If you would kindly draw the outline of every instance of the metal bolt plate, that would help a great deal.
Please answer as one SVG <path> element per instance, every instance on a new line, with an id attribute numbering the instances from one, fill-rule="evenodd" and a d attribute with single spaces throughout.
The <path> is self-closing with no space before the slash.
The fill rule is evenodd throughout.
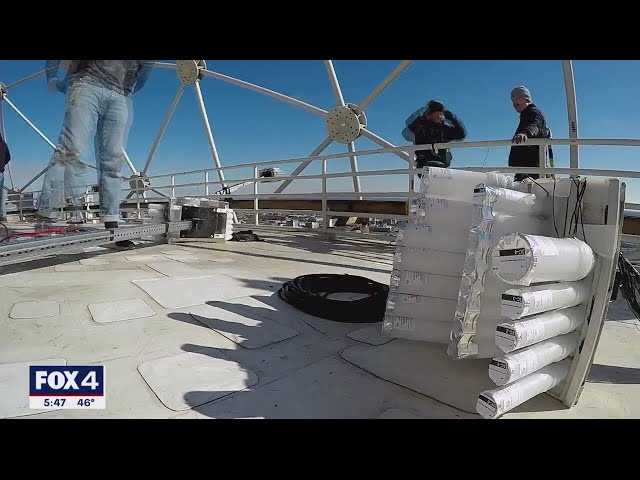
<path id="1" fill-rule="evenodd" d="M 176 71 L 180 80 L 188 84 L 195 84 L 202 76 L 200 69 L 206 69 L 206 65 L 204 60 L 178 60 L 176 63 Z"/>
<path id="2" fill-rule="evenodd" d="M 338 106 L 331 110 L 326 117 L 325 123 L 329 134 L 334 141 L 345 144 L 352 142 L 360 136 L 361 125 L 359 115 L 346 106 Z"/>

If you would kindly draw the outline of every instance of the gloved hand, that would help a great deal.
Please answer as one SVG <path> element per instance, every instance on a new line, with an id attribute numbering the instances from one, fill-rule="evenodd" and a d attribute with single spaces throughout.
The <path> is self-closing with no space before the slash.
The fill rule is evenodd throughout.
<path id="1" fill-rule="evenodd" d="M 48 81 L 47 87 L 50 92 L 54 92 L 59 91 L 59 79 L 55 77 Z"/>
<path id="2" fill-rule="evenodd" d="M 528 137 L 527 138 L 526 134 L 520 133 L 522 134 L 517 134 L 512 140 L 512 142 L 518 144 L 526 142 Z"/>
<path id="3" fill-rule="evenodd" d="M 448 110 L 445 110 L 444 113 L 445 120 L 446 119 L 450 121 L 454 118 L 454 116 L 452 112 Z"/>

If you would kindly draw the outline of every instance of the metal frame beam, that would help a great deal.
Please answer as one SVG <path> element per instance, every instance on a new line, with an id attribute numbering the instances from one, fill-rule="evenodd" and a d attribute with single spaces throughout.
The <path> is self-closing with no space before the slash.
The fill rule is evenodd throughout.
<path id="1" fill-rule="evenodd" d="M 208 70 L 201 69 L 202 75 L 268 96 L 324 117 L 329 112 L 318 107 L 269 89 L 232 77 Z M 199 105 L 213 157 L 221 180 L 225 180 L 217 151 L 198 82 L 195 87 Z M 181 85 L 164 120 L 159 133 L 156 138 L 141 174 L 146 176 L 159 142 L 163 135 L 167 125 L 186 85 Z M 381 84 L 376 87 L 363 102 L 362 106 L 367 106 L 413 62 L 405 60 L 400 63 Z M 339 104 L 344 105 L 345 103 L 332 62 L 326 59 L 325 64 L 333 91 Z M 9 106 L 42 138 L 55 150 L 57 146 L 47 138 L 10 100 L 3 96 Z M 46 70 L 42 70 L 10 84 L 4 88 L 12 88 L 38 78 L 46 74 Z M 355 153 L 355 146 L 353 142 L 348 146 L 350 155 L 352 171 L 357 173 L 357 157 Z M 176 64 L 167 62 L 153 62 L 155 68 L 170 69 L 176 69 Z M 390 142 L 380 143 L 381 139 L 365 130 L 362 135 L 368 136 L 381 145 L 390 146 Z M 23 191 L 46 172 L 46 168 L 19 190 Z M 134 175 L 139 175 L 135 168 L 125 151 L 125 159 Z M 331 142 L 329 138 L 319 148 L 318 154 L 323 151 Z M 296 170 L 295 176 L 303 171 L 309 163 L 305 162 Z M 354 177 L 354 188 L 359 192 L 359 178 Z M 289 185 L 290 181 L 281 186 L 278 190 L 280 192 Z M 13 179 L 10 172 L 10 177 L 13 185 Z M 95 168 L 92 164 L 87 167 Z"/>
<path id="2" fill-rule="evenodd" d="M 318 107 L 249 82 L 208 70 L 201 69 L 202 75 L 268 96 L 324 117 L 329 112 Z M 562 61 L 567 102 L 570 139 L 578 139 L 577 104 L 573 69 L 571 60 Z M 414 60 L 403 60 L 358 106 L 363 110 L 376 100 L 380 94 L 412 64 Z M 47 70 L 42 70 L 5 86 L 2 98 L 35 132 L 55 150 L 57 146 L 47 138 L 6 96 L 6 90 L 43 76 Z M 198 83 L 194 85 L 209 142 L 219 176 L 223 180 L 224 176 L 209 123 L 200 88 Z M 153 145 L 142 173 L 146 177 L 151 161 L 185 86 L 181 85 Z M 363 127 L 362 136 L 385 148 L 395 148 L 394 154 L 411 163 L 412 156 L 404 150 L 399 150 L 394 145 Z M 334 94 L 340 106 L 345 104 L 332 61 L 324 60 Z M 302 162 L 295 170 L 292 176 L 297 176 L 312 162 L 311 157 L 318 156 L 333 141 L 329 137 L 309 156 L 310 160 Z M 570 168 L 579 168 L 579 148 L 577 144 L 570 143 Z M 353 170 L 357 168 L 357 158 L 353 141 L 348 147 Z M 176 64 L 167 62 L 153 62 L 155 68 L 176 70 Z M 18 191 L 22 192 L 46 172 L 46 168 Z M 288 180 L 279 186 L 275 193 L 282 193 L 294 180 Z M 135 175 L 135 168 L 125 152 L 125 158 Z M 354 189 L 358 190 L 359 177 L 354 177 Z M 9 176 L 12 186 L 15 187 L 12 173 L 9 165 Z M 0 121 L 2 106 L 0 101 Z"/>
<path id="3" fill-rule="evenodd" d="M 282 101 L 306 110 L 318 115 L 326 116 L 328 112 L 320 108 L 299 100 L 248 82 L 208 70 L 204 69 L 201 73 L 205 76 L 238 86 Z"/>
<path id="4" fill-rule="evenodd" d="M 359 108 L 363 111 L 394 81 L 413 63 L 413 60 L 404 60 L 359 104 Z M 325 60 L 325 65 L 327 69 L 334 93 L 340 105 L 344 105 L 344 100 L 338 84 L 334 69 L 330 60 Z M 366 129 L 362 129 L 362 135 L 368 138 L 374 142 L 386 148 L 397 148 L 390 143 Z M 308 167 L 314 160 L 309 160 L 302 163 L 291 175 L 298 175 Z M 406 152 L 393 152 L 393 153 L 411 164 L 411 156 Z M 281 193 L 290 185 L 293 180 L 288 180 L 281 185 L 274 193 Z M 357 172 L 357 157 L 354 155 L 350 157 L 352 164 L 352 172 L 355 166 Z M 354 178 L 354 187 L 360 192 L 359 179 Z M 355 152 L 355 141 L 349 147 L 349 152 Z M 320 154 L 314 152 L 309 157 L 315 156 Z"/>
<path id="5" fill-rule="evenodd" d="M 194 85 L 200 111 L 214 162 L 215 166 L 217 167 L 217 171 L 219 178 L 222 183 L 223 188 L 227 188 L 224 175 L 214 139 L 208 117 L 202 94 L 199 82 L 199 79 Z"/>
<path id="6" fill-rule="evenodd" d="M 100 246 L 124 240 L 138 239 L 144 236 L 161 235 L 187 230 L 192 228 L 193 221 L 180 221 L 129 227 L 125 226 L 115 229 L 106 230 L 96 228 L 94 232 L 77 233 L 55 237 L 20 241 L 13 244 L 0 244 L 0 266 L 24 262 L 57 254 L 75 252 L 91 246 Z"/>
<path id="7" fill-rule="evenodd" d="M 164 118 L 160 128 L 155 138 L 142 171 L 142 175 L 145 176 L 150 166 L 151 162 L 159 144 L 165 132 L 167 126 L 174 112 L 187 84 L 182 83 L 179 87 Z"/>
<path id="8" fill-rule="evenodd" d="M 413 60 L 404 60 L 361 102 L 358 106 L 364 111 L 391 83 L 413 63 Z"/>
<path id="9" fill-rule="evenodd" d="M 337 77 L 332 60 L 325 60 L 324 62 L 332 89 L 337 102 L 339 106 L 345 106 L 345 102 Z M 350 142 L 348 145 L 348 150 L 351 155 L 349 156 L 350 160 L 351 172 L 357 175 L 358 169 L 357 157 L 355 154 L 355 142 Z M 354 192 L 360 193 L 360 178 L 356 175 L 353 177 Z"/>
<path id="10" fill-rule="evenodd" d="M 333 141 L 331 137 L 328 137 L 308 156 L 311 157 L 319 156 Z M 291 176 L 296 176 L 309 166 L 312 162 L 312 160 L 306 160 L 299 165 L 292 173 Z M 274 192 L 275 194 L 281 193 L 285 189 L 292 183 L 293 179 L 290 179 L 283 182 Z"/>
<path id="11" fill-rule="evenodd" d="M 572 64 L 572 60 L 563 60 L 562 63 L 565 86 L 567 105 L 567 110 L 569 126 L 569 139 L 578 139 L 577 101 L 576 97 L 574 77 Z M 570 145 L 570 168 L 579 168 L 579 147 L 576 145 Z"/>

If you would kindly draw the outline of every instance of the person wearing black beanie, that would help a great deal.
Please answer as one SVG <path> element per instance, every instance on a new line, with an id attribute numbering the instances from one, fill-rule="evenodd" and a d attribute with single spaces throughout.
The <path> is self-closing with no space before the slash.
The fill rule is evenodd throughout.
<path id="1" fill-rule="evenodd" d="M 412 142 L 416 145 L 432 145 L 438 143 L 447 143 L 466 139 L 467 132 L 462 122 L 451 111 L 447 110 L 442 102 L 435 100 L 430 100 L 427 105 L 412 114 L 406 121 L 406 127 L 402 133 L 405 139 Z M 416 166 L 420 169 L 431 166 L 449 168 L 453 157 L 449 149 L 438 149 L 438 151 L 430 150 L 416 150 Z"/>

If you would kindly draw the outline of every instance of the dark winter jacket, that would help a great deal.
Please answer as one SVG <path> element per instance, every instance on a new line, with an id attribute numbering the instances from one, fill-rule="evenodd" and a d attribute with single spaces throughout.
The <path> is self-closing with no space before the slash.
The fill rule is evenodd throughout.
<path id="1" fill-rule="evenodd" d="M 550 138 L 550 132 L 547 126 L 543 113 L 533 104 L 529 104 L 520 114 L 520 121 L 514 136 L 523 133 L 529 138 Z M 515 146 L 511 147 L 508 164 L 512 167 L 535 167 L 539 166 L 539 146 L 535 145 L 529 146 Z"/>
<path id="2" fill-rule="evenodd" d="M 73 60 L 65 79 L 59 82 L 58 89 L 65 94 L 71 80 L 82 80 L 93 85 L 104 87 L 126 96 L 137 92 L 144 86 L 153 67 L 152 61 L 146 60 Z M 58 70 L 61 60 L 47 60 L 45 64 L 47 81 L 58 77 Z"/>
<path id="3" fill-rule="evenodd" d="M 403 132 L 404 138 L 409 141 L 413 141 L 415 145 L 431 145 L 437 143 L 447 143 L 458 140 L 463 140 L 466 136 L 466 130 L 462 122 L 452 113 L 448 111 L 445 112 L 445 120 L 440 123 L 430 121 L 425 114 L 427 108 L 423 108 L 410 117 L 406 122 L 407 127 Z M 416 151 L 416 164 L 418 168 L 422 168 L 427 162 L 432 161 L 441 162 L 449 167 L 453 157 L 451 153 L 448 149 L 439 149 L 437 154 L 430 150 L 420 150 Z"/>
<path id="4" fill-rule="evenodd" d="M 0 133 L 0 172 L 4 172 L 5 167 L 11 159 L 10 151 L 8 146 Z"/>

